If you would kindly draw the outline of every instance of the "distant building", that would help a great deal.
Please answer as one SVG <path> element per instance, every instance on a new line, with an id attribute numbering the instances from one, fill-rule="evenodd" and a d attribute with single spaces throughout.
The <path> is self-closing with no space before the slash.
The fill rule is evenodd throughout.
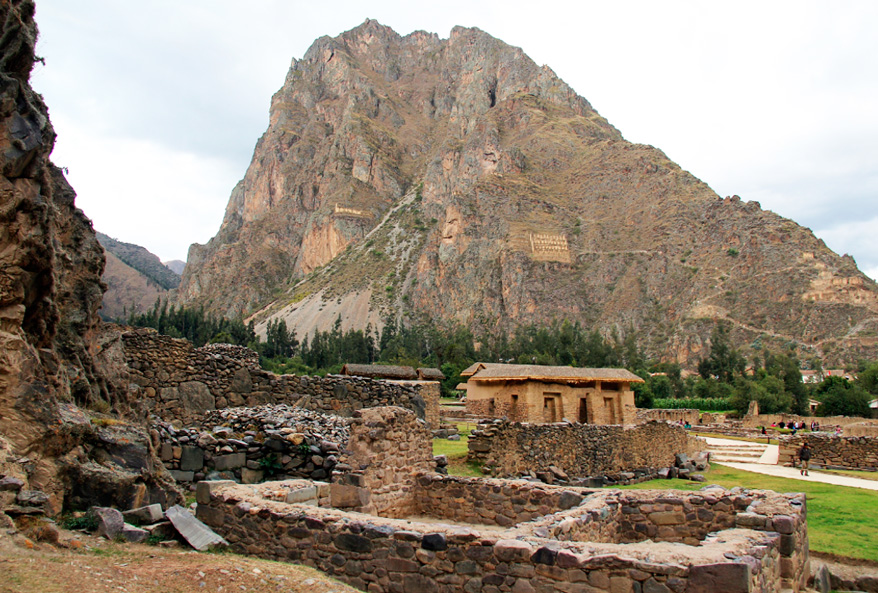
<path id="1" fill-rule="evenodd" d="M 565 420 L 593 424 L 633 424 L 635 420 L 635 404 L 631 384 L 644 382 L 641 378 L 624 369 L 598 368 L 577 368 L 564 366 L 520 365 L 479 362 L 464 370 L 460 376 L 468 378 L 466 389 L 468 413 L 481 417 L 492 418 L 506 417 L 514 421 L 538 423 L 550 423 Z"/>

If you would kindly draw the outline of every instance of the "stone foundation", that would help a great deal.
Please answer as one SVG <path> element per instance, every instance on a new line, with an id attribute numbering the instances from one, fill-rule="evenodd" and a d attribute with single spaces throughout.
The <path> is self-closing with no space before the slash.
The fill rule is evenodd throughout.
<path id="1" fill-rule="evenodd" d="M 703 442 L 688 435 L 683 428 L 655 421 L 630 427 L 577 424 L 525 424 L 496 421 L 480 424 L 469 438 L 469 459 L 483 464 L 483 470 L 496 476 L 515 477 L 532 473 L 551 471 L 550 467 L 559 468 L 570 477 L 581 477 L 607 475 L 644 470 L 651 474 L 675 464 L 675 454 L 682 453 L 692 457 L 703 449 Z"/>
<path id="2" fill-rule="evenodd" d="M 878 438 L 872 437 L 851 437 L 845 436 L 837 437 L 832 434 L 819 433 L 803 433 L 779 437 L 779 455 L 778 464 L 782 465 L 791 466 L 798 462 L 798 452 L 804 442 L 808 443 L 812 451 L 811 465 L 831 469 L 848 469 L 874 471 L 878 471 Z"/>
<path id="3" fill-rule="evenodd" d="M 230 407 L 283 403 L 293 404 L 303 408 L 343 416 L 351 416 L 355 410 L 372 407 L 394 405 L 415 411 L 418 416 L 438 428 L 439 408 L 439 390 L 437 381 L 395 382 L 345 376 L 314 377 L 290 375 L 276 375 L 260 368 L 257 354 L 248 348 L 224 344 L 216 344 L 195 348 L 190 342 L 161 335 L 150 329 L 137 329 L 123 334 L 124 350 L 133 383 L 140 387 L 139 395 L 150 411 L 165 420 L 186 423 L 208 410 Z"/>
<path id="4" fill-rule="evenodd" d="M 441 518 L 441 524 L 418 519 L 388 519 L 313 505 L 320 495 L 310 496 L 304 505 L 283 502 L 293 491 L 271 483 L 254 486 L 215 483 L 199 490 L 197 515 L 230 542 L 233 550 L 275 560 L 299 562 L 314 567 L 360 589 L 377 592 L 582 592 L 749 593 L 803 590 L 809 571 L 804 495 L 709 487 L 699 492 L 590 490 L 549 486 L 520 481 L 468 479 L 422 474 L 412 495 L 427 506 L 420 509 L 424 519 Z M 486 505 L 512 520 L 532 518 L 504 529 L 483 513 L 472 512 Z"/>

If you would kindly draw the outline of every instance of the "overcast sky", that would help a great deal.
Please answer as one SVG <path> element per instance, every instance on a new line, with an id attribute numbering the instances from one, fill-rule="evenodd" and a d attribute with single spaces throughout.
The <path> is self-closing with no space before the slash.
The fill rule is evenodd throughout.
<path id="1" fill-rule="evenodd" d="M 143 245 L 163 259 L 185 259 L 189 243 L 208 241 L 218 230 L 231 189 L 244 174 L 259 136 L 266 130 L 271 95 L 281 86 L 292 58 L 300 58 L 316 37 L 335 36 L 371 17 L 405 35 L 421 28 L 446 38 L 454 25 L 475 26 L 523 50 L 539 64 L 547 64 L 631 141 L 654 145 L 723 196 L 737 194 L 810 228 L 836 252 L 853 254 L 863 272 L 878 276 L 878 1 L 710 1 L 491 2 L 445 0 L 441 2 L 226 0 L 147 0 L 137 3 L 114 0 L 37 0 L 37 21 L 42 34 L 36 50 L 47 62 L 36 66 L 32 84 L 45 96 L 58 137 L 53 160 L 67 169 L 80 206 L 100 230 L 120 240 Z"/>

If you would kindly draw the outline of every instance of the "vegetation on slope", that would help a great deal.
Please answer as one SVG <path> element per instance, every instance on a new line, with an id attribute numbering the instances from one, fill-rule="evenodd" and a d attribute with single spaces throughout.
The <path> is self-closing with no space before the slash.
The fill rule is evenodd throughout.
<path id="1" fill-rule="evenodd" d="M 141 246 L 122 242 L 98 232 L 97 236 L 99 241 L 105 250 L 113 254 L 125 263 L 139 272 L 166 290 L 177 288 L 180 283 L 180 276 L 162 263 L 159 258 Z"/>

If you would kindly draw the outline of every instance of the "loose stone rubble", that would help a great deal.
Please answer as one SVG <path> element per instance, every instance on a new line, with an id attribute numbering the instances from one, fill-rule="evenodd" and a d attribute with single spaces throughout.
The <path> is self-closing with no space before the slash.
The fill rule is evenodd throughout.
<path id="1" fill-rule="evenodd" d="M 273 404 L 247 408 L 230 408 L 208 412 L 198 421 L 184 428 L 178 428 L 157 418 L 153 422 L 153 429 L 161 442 L 160 457 L 174 477 L 182 483 L 206 479 L 231 479 L 245 483 L 261 482 L 266 478 L 303 477 L 318 480 L 327 479 L 338 462 L 339 451 L 349 440 L 349 419 L 281 404 Z"/>

